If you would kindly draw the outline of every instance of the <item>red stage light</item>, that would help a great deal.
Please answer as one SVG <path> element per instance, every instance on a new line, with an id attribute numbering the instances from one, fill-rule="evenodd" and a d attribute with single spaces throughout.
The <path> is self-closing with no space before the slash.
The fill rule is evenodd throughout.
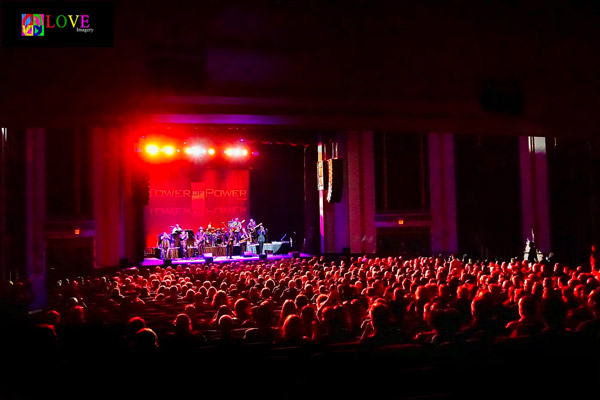
<path id="1" fill-rule="evenodd" d="M 223 152 L 228 156 L 233 157 L 237 157 L 246 156 L 248 155 L 248 151 L 247 149 L 237 148 L 228 148 Z"/>
<path id="2" fill-rule="evenodd" d="M 167 155 L 173 155 L 175 152 L 175 148 L 172 146 L 168 145 L 168 146 L 163 147 L 162 151 Z"/>
<path id="3" fill-rule="evenodd" d="M 159 150 L 159 147 L 156 145 L 152 144 L 148 144 L 145 148 L 146 153 L 153 156 L 158 154 Z"/>
<path id="4" fill-rule="evenodd" d="M 214 155 L 215 153 L 215 149 L 213 148 L 209 148 L 208 150 L 208 154 L 210 155 Z"/>
<path id="5" fill-rule="evenodd" d="M 206 150 L 200 146 L 191 146 L 193 147 L 188 147 L 185 149 L 185 153 L 192 156 L 197 157 L 203 154 L 206 154 Z"/>

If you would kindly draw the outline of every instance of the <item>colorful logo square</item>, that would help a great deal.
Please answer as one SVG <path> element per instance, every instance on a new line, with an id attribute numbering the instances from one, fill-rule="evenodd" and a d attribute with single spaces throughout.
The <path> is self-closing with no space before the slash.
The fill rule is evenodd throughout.
<path id="1" fill-rule="evenodd" d="M 44 14 L 22 14 L 22 20 L 21 24 L 22 30 L 22 36 L 44 36 Z"/>

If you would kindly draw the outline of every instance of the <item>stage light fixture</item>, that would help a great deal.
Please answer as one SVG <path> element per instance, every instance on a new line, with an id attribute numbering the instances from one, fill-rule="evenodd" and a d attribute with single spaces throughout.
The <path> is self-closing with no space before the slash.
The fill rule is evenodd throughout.
<path id="1" fill-rule="evenodd" d="M 153 156 L 159 153 L 159 147 L 156 145 L 152 144 L 148 144 L 145 148 L 146 153 Z"/>
<path id="2" fill-rule="evenodd" d="M 215 149 L 213 148 L 209 148 L 208 150 L 208 154 L 212 156 L 213 155 L 215 155 Z"/>
<path id="3" fill-rule="evenodd" d="M 193 147 L 188 147 L 185 149 L 185 153 L 192 156 L 197 157 L 203 155 L 201 154 L 206 154 L 206 150 L 203 147 L 199 146 L 191 146 Z"/>
<path id="4" fill-rule="evenodd" d="M 172 146 L 168 145 L 164 147 L 163 147 L 162 151 L 167 155 L 173 155 L 175 152 L 175 148 Z"/>
<path id="5" fill-rule="evenodd" d="M 248 154 L 248 150 L 240 148 L 227 148 L 224 152 L 227 156 L 232 157 L 238 157 L 247 156 Z"/>

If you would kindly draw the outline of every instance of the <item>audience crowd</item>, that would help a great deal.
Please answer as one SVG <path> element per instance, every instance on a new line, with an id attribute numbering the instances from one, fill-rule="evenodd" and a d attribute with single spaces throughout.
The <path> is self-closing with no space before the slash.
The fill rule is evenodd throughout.
<path id="1" fill-rule="evenodd" d="M 358 257 L 329 262 L 315 258 L 172 267 L 132 268 L 106 275 L 60 280 L 49 292 L 47 309 L 16 319 L 23 329 L 17 331 L 27 339 L 27 353 L 40 359 L 42 353 L 50 360 L 78 359 L 82 357 L 104 357 L 117 353 L 134 357 L 134 368 L 143 368 L 143 360 L 155 360 L 163 354 L 232 354 L 245 348 L 259 349 L 272 355 L 280 348 L 288 359 L 293 351 L 309 354 L 316 372 L 326 372 L 331 362 L 343 363 L 344 354 L 384 355 L 383 364 L 395 353 L 407 362 L 412 351 L 453 354 L 454 368 L 463 356 L 482 358 L 495 356 L 523 366 L 505 371 L 510 378 L 516 370 L 524 374 L 542 365 L 524 357 L 542 357 L 543 363 L 553 359 L 561 363 L 576 363 L 597 357 L 597 346 L 600 342 L 600 273 L 590 266 L 573 267 L 549 262 L 533 263 L 521 260 L 482 262 L 452 256 L 447 259 L 440 257 L 420 257 L 411 259 Z M 26 291 L 21 287 L 5 291 L 19 295 L 14 299 L 2 298 L 4 306 L 25 303 Z M 370 366 L 382 368 L 369 358 Z M 597 378 L 597 368 L 589 373 Z"/>

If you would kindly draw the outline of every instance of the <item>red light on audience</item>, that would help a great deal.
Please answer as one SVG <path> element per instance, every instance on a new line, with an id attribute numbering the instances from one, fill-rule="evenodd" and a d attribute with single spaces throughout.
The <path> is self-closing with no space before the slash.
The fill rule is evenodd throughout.
<path id="1" fill-rule="evenodd" d="M 148 144 L 145 148 L 146 153 L 147 153 L 152 156 L 157 155 L 159 151 L 159 147 L 156 145 L 152 144 Z"/>

